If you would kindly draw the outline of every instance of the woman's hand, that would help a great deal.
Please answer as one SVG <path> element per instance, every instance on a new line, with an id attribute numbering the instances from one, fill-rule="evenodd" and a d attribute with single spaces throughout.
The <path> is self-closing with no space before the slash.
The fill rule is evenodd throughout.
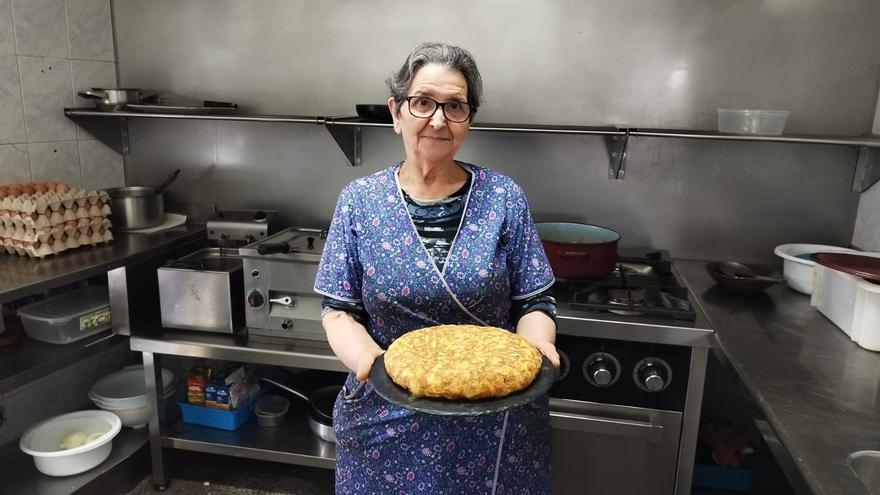
<path id="1" fill-rule="evenodd" d="M 560 365 L 560 358 L 555 345 L 553 342 L 545 341 L 530 341 L 551 363 L 554 368 L 558 369 Z"/>
<path id="2" fill-rule="evenodd" d="M 537 348 L 551 363 L 553 367 L 558 369 L 560 365 L 560 359 L 554 343 L 555 341 L 556 328 L 555 323 L 552 318 L 542 311 L 533 311 L 521 317 L 517 324 L 516 332 Z"/>
<path id="3" fill-rule="evenodd" d="M 385 352 L 381 348 L 375 347 L 377 348 L 369 348 L 359 354 L 356 359 L 355 373 L 358 381 L 365 381 L 369 378 L 371 369 L 376 359 Z"/>

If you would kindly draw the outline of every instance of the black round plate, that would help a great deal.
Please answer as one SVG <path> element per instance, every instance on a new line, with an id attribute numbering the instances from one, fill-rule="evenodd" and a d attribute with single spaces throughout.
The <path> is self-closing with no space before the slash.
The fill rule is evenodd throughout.
<path id="1" fill-rule="evenodd" d="M 479 415 L 499 412 L 531 402 L 548 392 L 554 383 L 557 376 L 557 371 L 546 357 L 542 356 L 542 363 L 539 373 L 530 385 L 519 392 L 500 398 L 472 400 L 456 400 L 418 397 L 414 397 L 405 389 L 395 384 L 386 371 L 384 363 L 384 355 L 380 355 L 375 361 L 371 370 L 370 380 L 376 392 L 388 401 L 403 407 L 430 414 L 453 416 Z"/>

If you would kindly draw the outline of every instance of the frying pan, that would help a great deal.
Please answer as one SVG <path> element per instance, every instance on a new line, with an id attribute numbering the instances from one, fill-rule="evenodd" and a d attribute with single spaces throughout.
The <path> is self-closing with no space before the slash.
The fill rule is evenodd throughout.
<path id="1" fill-rule="evenodd" d="M 273 379 L 263 377 L 261 380 L 276 386 L 307 402 L 309 406 L 309 427 L 318 437 L 326 441 L 336 443 L 335 434 L 333 428 L 333 421 L 332 414 L 335 401 L 341 389 L 341 385 L 328 385 L 317 388 L 308 395 L 288 385 L 279 382 Z"/>

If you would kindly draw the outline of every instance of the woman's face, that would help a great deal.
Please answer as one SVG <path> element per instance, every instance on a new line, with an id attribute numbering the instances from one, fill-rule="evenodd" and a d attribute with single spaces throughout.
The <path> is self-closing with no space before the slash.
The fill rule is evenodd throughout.
<path id="1" fill-rule="evenodd" d="M 432 117 L 426 119 L 413 116 L 410 112 L 406 101 L 398 106 L 392 97 L 387 101 L 393 117 L 395 132 L 402 136 L 408 161 L 424 161 L 429 163 L 451 161 L 469 132 L 470 120 L 458 123 L 448 121 L 439 106 Z M 441 103 L 452 101 L 467 102 L 467 85 L 462 73 L 439 64 L 427 64 L 416 72 L 407 96 L 427 96 Z"/>

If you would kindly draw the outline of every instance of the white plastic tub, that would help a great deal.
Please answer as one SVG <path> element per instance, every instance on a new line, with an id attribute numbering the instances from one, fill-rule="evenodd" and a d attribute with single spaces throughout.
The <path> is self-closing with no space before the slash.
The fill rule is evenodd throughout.
<path id="1" fill-rule="evenodd" d="M 857 252 L 857 250 L 836 246 L 809 244 L 784 244 L 776 247 L 773 252 L 783 259 L 783 276 L 789 287 L 804 294 L 811 294 L 813 290 L 814 267 L 815 262 L 810 259 L 806 259 L 799 256 L 809 255 L 824 252 Z"/>
<path id="2" fill-rule="evenodd" d="M 764 110 L 730 109 L 718 108 L 718 127 L 720 132 L 743 134 L 778 135 L 783 134 L 786 122 L 790 112 L 779 110 Z"/>
<path id="3" fill-rule="evenodd" d="M 108 329 L 111 327 L 109 299 L 107 288 L 98 286 L 87 286 L 63 294 L 27 305 L 18 310 L 26 333 L 30 338 L 54 344 L 65 344 L 77 341 Z"/>
<path id="4" fill-rule="evenodd" d="M 123 426 L 134 428 L 145 427 L 149 420 L 148 401 L 146 395 L 143 365 L 133 365 L 106 376 L 97 381 L 88 393 L 89 397 L 96 406 L 116 414 L 121 421 Z M 171 371 L 163 368 L 162 372 L 164 389 L 163 396 L 167 399 L 174 395 L 175 376 Z"/>
<path id="5" fill-rule="evenodd" d="M 54 417 L 34 425 L 23 434 L 19 443 L 20 449 L 34 458 L 35 466 L 40 472 L 52 476 L 67 476 L 81 473 L 99 465 L 108 457 L 112 450 L 112 440 L 121 430 L 121 423 L 118 417 L 111 412 L 96 410 L 87 410 L 69 413 Z M 104 434 L 95 441 L 63 451 L 60 446 L 65 436 L 74 431 L 81 431 L 87 434 L 100 432 Z"/>
<path id="6" fill-rule="evenodd" d="M 810 304 L 815 307 L 859 345 L 864 348 L 874 351 L 880 351 L 880 286 L 866 281 L 860 277 L 823 266 L 817 263 L 815 267 L 814 288 Z"/>

